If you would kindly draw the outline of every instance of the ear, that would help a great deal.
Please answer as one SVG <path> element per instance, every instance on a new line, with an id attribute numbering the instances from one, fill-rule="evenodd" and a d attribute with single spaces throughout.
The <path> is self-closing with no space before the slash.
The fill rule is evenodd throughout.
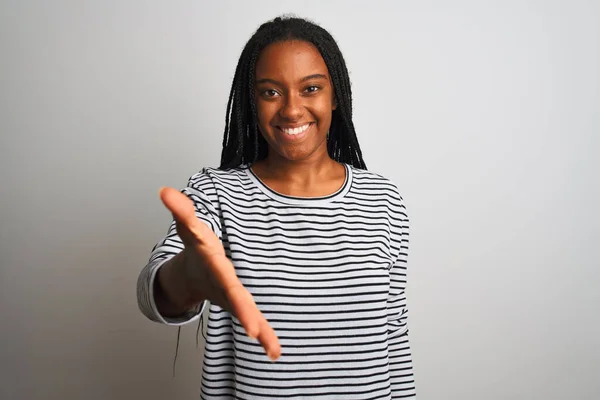
<path id="1" fill-rule="evenodd" d="M 332 111 L 337 109 L 337 101 L 335 97 L 332 100 Z"/>

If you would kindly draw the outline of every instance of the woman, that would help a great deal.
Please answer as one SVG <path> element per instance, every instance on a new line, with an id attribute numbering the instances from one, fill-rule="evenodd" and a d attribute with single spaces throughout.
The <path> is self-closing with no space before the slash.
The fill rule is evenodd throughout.
<path id="1" fill-rule="evenodd" d="M 395 185 L 385 177 L 366 171 L 352 121 L 352 100 L 348 73 L 342 54 L 330 34 L 319 26 L 300 18 L 277 18 L 262 25 L 246 44 L 236 69 L 228 105 L 220 168 L 206 168 L 191 177 L 183 192 L 162 187 L 160 197 L 175 219 L 165 239 L 157 244 L 138 281 L 138 299 L 141 311 L 152 320 L 173 325 L 188 324 L 201 316 L 207 300 L 210 304 L 202 383 L 203 399 L 326 398 L 361 399 L 413 398 L 415 390 L 407 331 L 405 294 L 408 222 L 403 202 Z"/>

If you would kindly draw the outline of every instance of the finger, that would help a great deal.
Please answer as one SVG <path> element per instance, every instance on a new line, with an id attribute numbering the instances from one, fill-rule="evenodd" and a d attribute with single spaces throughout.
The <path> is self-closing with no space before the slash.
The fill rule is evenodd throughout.
<path id="1" fill-rule="evenodd" d="M 250 293 L 241 284 L 224 292 L 228 299 L 233 313 L 239 320 L 249 337 L 256 339 L 260 332 L 261 314 L 254 301 Z"/>
<path id="2" fill-rule="evenodd" d="M 189 226 L 194 224 L 196 219 L 194 206 L 192 201 L 185 195 L 176 189 L 168 187 L 162 187 L 159 191 L 159 195 L 163 203 L 170 211 L 172 213 L 175 220 L 185 225 Z"/>
<path id="3" fill-rule="evenodd" d="M 193 202 L 184 194 L 177 190 L 169 187 L 164 187 L 159 190 L 159 195 L 163 203 L 170 211 L 176 223 L 177 232 L 186 245 L 192 245 L 196 239 L 201 240 L 207 236 L 207 230 L 211 230 L 205 224 L 200 222 L 196 215 Z"/>
<path id="4" fill-rule="evenodd" d="M 220 254 L 213 253 L 212 256 L 206 265 L 210 270 L 217 286 L 221 287 L 229 299 L 231 299 L 231 294 L 234 293 L 241 288 L 245 291 L 246 290 L 243 286 L 237 275 L 233 264 L 229 258 L 224 253 Z"/>
<path id="5" fill-rule="evenodd" d="M 277 360 L 281 354 L 281 347 L 276 333 L 265 318 L 263 317 L 260 328 L 258 339 L 261 344 L 266 351 L 269 358 L 273 361 Z"/>
<path id="6" fill-rule="evenodd" d="M 281 351 L 279 341 L 275 332 L 264 317 L 256 305 L 250 293 L 241 285 L 230 289 L 227 296 L 234 313 L 244 328 L 248 336 L 253 339 L 258 339 L 268 356 L 273 360 L 277 359 L 280 355 Z"/>

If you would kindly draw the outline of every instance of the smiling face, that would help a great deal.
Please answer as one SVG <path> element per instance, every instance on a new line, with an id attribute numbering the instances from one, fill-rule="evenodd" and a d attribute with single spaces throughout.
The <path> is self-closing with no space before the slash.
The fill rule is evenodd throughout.
<path id="1" fill-rule="evenodd" d="M 329 157 L 327 151 L 327 134 L 331 124 L 332 112 L 335 108 L 333 89 L 326 64 L 319 52 L 312 44 L 303 41 L 292 40 L 270 44 L 262 51 L 256 63 L 255 91 L 259 128 L 269 147 L 269 157 L 272 161 L 278 157 L 291 161 L 318 160 Z"/>

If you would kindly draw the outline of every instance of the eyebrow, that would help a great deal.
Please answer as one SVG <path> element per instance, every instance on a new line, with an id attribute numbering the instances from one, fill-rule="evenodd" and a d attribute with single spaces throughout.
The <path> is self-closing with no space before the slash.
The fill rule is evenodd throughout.
<path id="1" fill-rule="evenodd" d="M 322 74 L 313 74 L 304 77 L 299 81 L 301 82 L 305 82 L 309 80 L 318 79 L 323 79 L 327 80 L 328 78 L 326 75 Z M 267 78 L 263 78 L 265 79 L 260 79 L 255 82 L 257 84 L 268 83 L 277 84 L 275 85 L 280 85 L 282 84 L 278 81 L 273 79 Z"/>

